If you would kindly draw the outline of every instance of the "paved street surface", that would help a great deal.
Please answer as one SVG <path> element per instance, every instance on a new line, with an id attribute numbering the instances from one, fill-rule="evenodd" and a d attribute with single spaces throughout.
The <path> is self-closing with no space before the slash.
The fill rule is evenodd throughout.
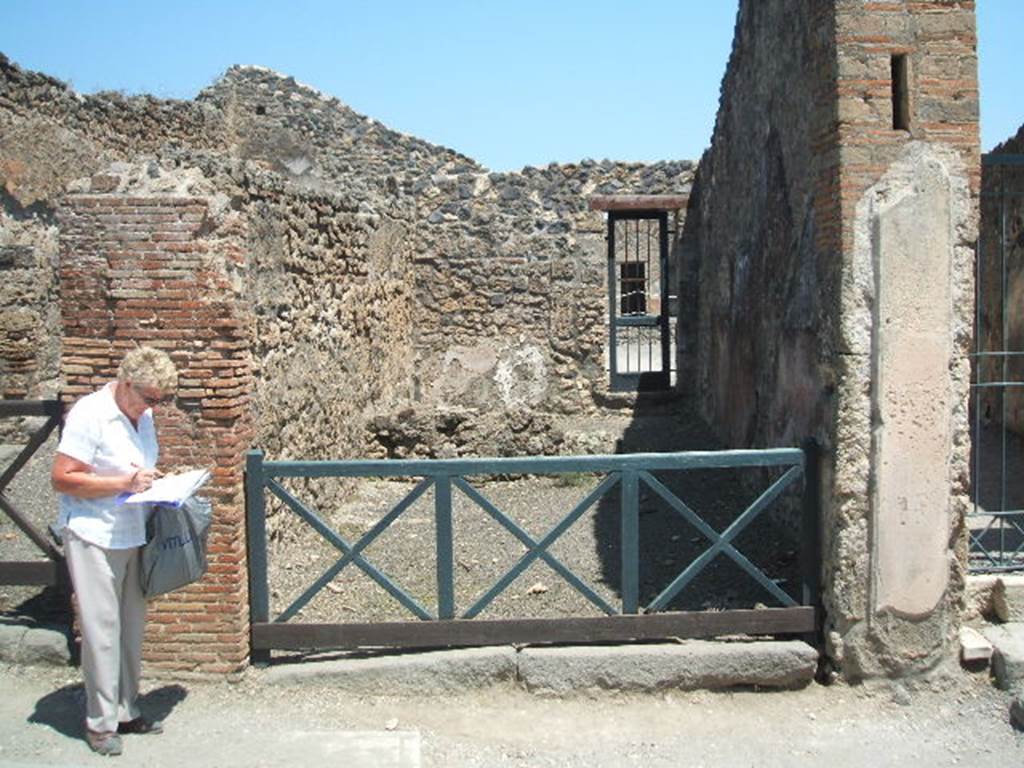
<path id="1" fill-rule="evenodd" d="M 790 692 L 665 692 L 628 696 L 612 693 L 556 699 L 539 697 L 508 686 L 494 686 L 456 696 L 410 697 L 353 696 L 326 679 L 276 686 L 265 671 L 250 670 L 234 682 L 148 680 L 144 702 L 147 713 L 166 720 L 166 733 L 156 737 L 125 737 L 125 754 L 115 761 L 124 766 L 281 766 L 330 765 L 351 768 L 415 768 L 419 766 L 545 766 L 594 767 L 765 766 L 962 766 L 1002 768 L 1024 765 L 1024 737 L 1008 723 L 1009 694 L 994 689 L 985 673 L 971 674 L 954 670 L 926 684 L 816 685 Z M 0 767 L 109 765 L 112 759 L 93 756 L 80 738 L 81 692 L 74 669 L 0 667 Z"/>

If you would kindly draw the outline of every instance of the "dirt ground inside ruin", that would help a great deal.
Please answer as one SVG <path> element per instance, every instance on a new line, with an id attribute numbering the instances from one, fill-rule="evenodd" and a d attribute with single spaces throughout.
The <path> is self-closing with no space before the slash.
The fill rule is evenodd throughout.
<path id="1" fill-rule="evenodd" d="M 355 768 L 565 766 L 569 768 L 701 766 L 832 766 L 962 766 L 1002 768 L 1024 764 L 1024 736 L 1008 723 L 1009 694 L 994 689 L 984 673 L 952 671 L 927 683 L 812 686 L 796 691 L 683 692 L 548 699 L 500 686 L 455 696 L 424 698 L 355 697 L 338 688 L 316 683 L 284 687 L 269 685 L 261 670 L 250 669 L 234 682 L 147 680 L 143 704 L 148 715 L 165 719 L 165 734 L 155 737 L 126 737 L 121 765 L 169 766 L 285 766 L 329 764 Z M 90 753 L 80 736 L 81 689 L 75 669 L 0 667 L 0 767 L 110 764 Z"/>

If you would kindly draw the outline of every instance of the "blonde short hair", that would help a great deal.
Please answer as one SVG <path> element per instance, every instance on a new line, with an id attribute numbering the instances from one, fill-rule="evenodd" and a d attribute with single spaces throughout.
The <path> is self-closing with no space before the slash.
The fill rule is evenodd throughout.
<path id="1" fill-rule="evenodd" d="M 123 381 L 136 383 L 143 386 L 156 388 L 166 392 L 172 392 L 177 388 L 178 373 L 170 357 L 163 351 L 152 347 L 140 346 L 128 352 L 123 359 L 118 370 L 118 379 Z"/>

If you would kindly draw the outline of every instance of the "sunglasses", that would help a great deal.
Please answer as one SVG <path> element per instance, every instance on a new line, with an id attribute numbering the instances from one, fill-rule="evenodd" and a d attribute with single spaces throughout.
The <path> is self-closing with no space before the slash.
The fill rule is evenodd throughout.
<path id="1" fill-rule="evenodd" d="M 169 402 L 173 399 L 173 395 L 163 395 L 159 397 L 155 397 L 145 394 L 138 385 L 132 382 L 131 386 L 140 399 L 150 408 Z"/>

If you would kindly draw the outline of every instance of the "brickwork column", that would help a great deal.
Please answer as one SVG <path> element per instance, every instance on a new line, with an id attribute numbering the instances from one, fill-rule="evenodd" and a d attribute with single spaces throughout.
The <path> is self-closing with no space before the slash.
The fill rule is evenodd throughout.
<path id="1" fill-rule="evenodd" d="M 181 373 L 175 402 L 155 409 L 162 469 L 209 467 L 214 475 L 202 493 L 214 503 L 214 518 L 209 541 L 209 573 L 200 581 L 151 604 L 145 651 L 147 669 L 226 673 L 246 664 L 249 646 L 243 480 L 244 454 L 253 439 L 251 404 L 253 377 L 245 305 L 237 299 L 230 276 L 243 262 L 243 251 L 234 238 L 211 235 L 206 200 L 193 197 L 137 197 L 113 195 L 70 195 L 60 213 L 63 400 L 68 404 L 113 379 L 122 356 L 137 342 L 168 351 Z"/>

